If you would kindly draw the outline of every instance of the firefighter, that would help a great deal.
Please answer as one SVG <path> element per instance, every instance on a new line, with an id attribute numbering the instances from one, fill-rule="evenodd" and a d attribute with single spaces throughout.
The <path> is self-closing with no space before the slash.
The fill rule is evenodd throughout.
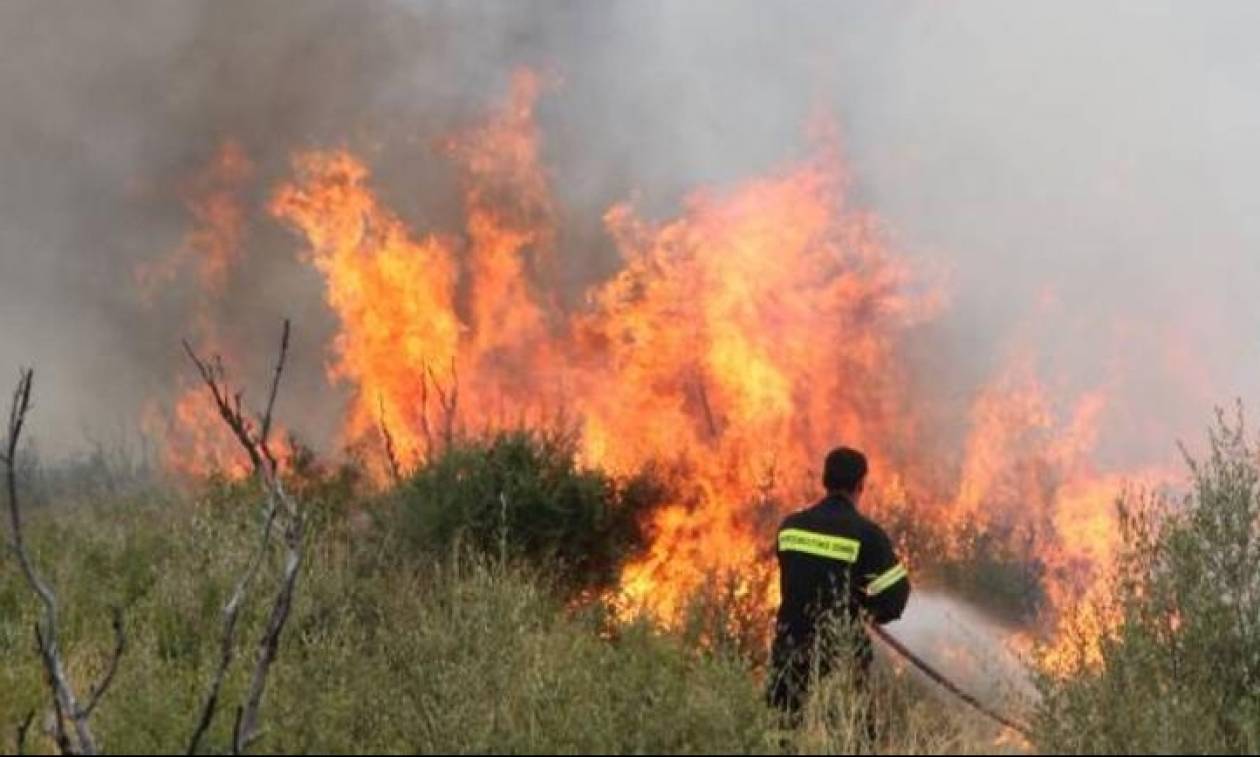
<path id="1" fill-rule="evenodd" d="M 857 450 L 842 447 L 832 451 L 825 460 L 822 482 L 827 493 L 819 503 L 786 517 L 777 534 L 777 555 L 780 571 L 781 606 L 778 612 L 767 696 L 771 704 L 782 711 L 790 725 L 796 724 L 811 678 L 826 676 L 837 665 L 848 665 L 856 685 L 863 685 L 874 655 L 863 622 L 884 624 L 900 618 L 911 592 L 907 571 L 896 556 L 886 532 L 858 511 L 869 469 L 865 456 Z M 839 630 L 845 638 L 837 638 L 834 632 Z"/>

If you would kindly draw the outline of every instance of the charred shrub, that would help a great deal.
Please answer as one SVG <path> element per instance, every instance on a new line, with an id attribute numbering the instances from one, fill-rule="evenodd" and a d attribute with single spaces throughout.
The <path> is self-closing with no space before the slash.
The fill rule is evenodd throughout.
<path id="1" fill-rule="evenodd" d="M 575 438 L 567 434 L 514 431 L 498 433 L 484 440 L 459 440 L 401 484 L 397 493 L 401 536 L 415 548 L 445 550 L 457 544 L 505 559 L 522 560 L 560 577 L 558 583 L 570 591 L 606 588 L 614 582 L 623 563 L 645 547 L 644 516 L 664 500 L 664 488 L 649 470 L 624 480 L 578 464 Z"/>

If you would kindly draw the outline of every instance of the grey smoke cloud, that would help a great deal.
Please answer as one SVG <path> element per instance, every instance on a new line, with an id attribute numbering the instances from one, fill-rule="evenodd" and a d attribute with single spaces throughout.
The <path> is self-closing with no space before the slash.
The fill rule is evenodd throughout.
<path id="1" fill-rule="evenodd" d="M 133 267 L 174 250 L 191 221 L 178 190 L 228 136 L 239 141 L 259 167 L 252 203 L 258 209 L 299 147 L 348 145 L 367 155 L 385 199 L 415 226 L 456 229 L 459 209 L 450 168 L 431 149 L 435 139 L 470 121 L 501 96 L 515 67 L 532 65 L 558 80 L 539 105 L 545 156 L 562 214 L 565 273 L 575 287 L 610 270 L 616 258 L 599 220 L 604 207 L 631 197 L 648 216 L 667 217 L 690 188 L 753 176 L 806 153 L 805 122 L 822 108 L 834 113 L 843 133 L 857 200 L 882 216 L 898 245 L 930 267 L 949 269 L 954 291 L 949 316 L 930 335 L 940 382 L 960 395 L 995 369 L 1016 340 L 1035 344 L 1046 370 L 1080 389 L 1118 376 L 1132 407 L 1115 410 L 1125 429 L 1108 455 L 1166 455 L 1174 434 L 1195 435 L 1211 404 L 1250 394 L 1260 374 L 1257 192 L 1260 56 L 1248 36 L 1260 13 L 1253 4 L 1072 3 L 436 2 L 198 2 L 7 0 L 0 16 L 0 378 L 32 363 L 42 372 L 37 435 L 45 447 L 62 448 L 133 423 L 145 398 L 169 395 L 195 292 L 177 284 L 146 309 L 131 278 Z M 282 313 L 299 320 L 294 387 L 313 437 L 328 434 L 341 399 L 323 385 L 321 348 L 334 325 L 322 305 L 318 276 L 293 259 L 299 243 L 260 210 L 249 219 L 249 260 L 213 314 L 258 381 Z"/>

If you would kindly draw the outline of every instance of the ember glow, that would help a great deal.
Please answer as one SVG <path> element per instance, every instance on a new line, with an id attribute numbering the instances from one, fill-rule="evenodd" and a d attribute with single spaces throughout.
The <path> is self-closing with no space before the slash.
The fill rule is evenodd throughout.
<path id="1" fill-rule="evenodd" d="M 973 397 L 949 400 L 966 423 L 961 434 L 941 424 L 943 401 L 920 370 L 912 337 L 949 311 L 948 287 L 896 249 L 879 218 L 854 202 L 838 138 L 823 130 L 808 156 L 730 186 L 695 188 L 672 218 L 645 219 L 631 202 L 607 208 L 602 221 L 622 260 L 618 273 L 590 285 L 580 307 L 563 307 L 552 273 L 564 264 L 556 242 L 560 216 L 543 160 L 534 108 L 548 85 L 533 73 L 521 72 L 506 99 L 479 124 L 449 139 L 429 159 L 452 163 L 462 186 L 462 228 L 415 228 L 379 196 L 366 159 L 344 148 L 297 152 L 289 178 L 270 190 L 269 216 L 297 233 L 297 255 L 323 278 L 325 303 L 335 316 L 338 331 L 327 349 L 328 381 L 350 394 L 341 442 L 378 447 L 385 428 L 404 466 L 422 465 L 451 435 L 566 417 L 579 424 L 583 462 L 627 475 L 654 461 L 676 477 L 676 501 L 653 516 L 651 550 L 623 572 L 623 600 L 669 620 L 710 574 L 751 575 L 766 560 L 772 532 L 781 516 L 816 495 L 819 460 L 840 442 L 867 451 L 876 476 L 869 508 L 936 531 L 945 551 L 959 523 L 1002 528 L 1045 567 L 1044 586 L 1050 614 L 1091 591 L 1115 545 L 1111 503 L 1122 482 L 1159 480 L 1159 469 L 1105 470 L 1091 462 L 1111 397 L 1109 386 L 1064 397 L 1037 375 L 1031 350 L 1014 355 Z M 209 460 L 198 433 L 214 419 L 188 414 L 180 403 L 174 422 L 194 444 L 171 443 L 172 459 Z M 200 265 L 207 293 L 244 250 L 232 248 Z M 241 236 L 204 230 L 193 238 L 233 246 Z M 917 554 L 909 543 L 911 564 L 929 564 L 943 555 Z M 769 586 L 749 580 L 748 589 L 774 602 Z M 205 225 L 222 214 L 193 212 Z"/>

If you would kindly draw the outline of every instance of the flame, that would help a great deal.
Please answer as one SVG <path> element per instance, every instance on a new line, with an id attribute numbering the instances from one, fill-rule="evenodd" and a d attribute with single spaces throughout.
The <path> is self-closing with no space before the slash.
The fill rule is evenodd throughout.
<path id="1" fill-rule="evenodd" d="M 367 168 L 345 151 L 304 153 L 294 161 L 299 184 L 283 186 L 272 201 L 271 212 L 301 228 L 311 244 L 305 256 L 325 277 L 327 302 L 340 316 L 341 328 L 332 346 L 331 379 L 349 383 L 357 389 L 345 427 L 349 439 L 374 432 L 382 421 L 392 429 L 400 448 L 416 456 L 429 439 L 427 386 L 435 371 L 443 370 L 455 360 L 462 326 L 454 311 L 455 254 L 447 242 L 434 236 L 415 241 L 393 212 L 383 207 L 366 186 Z"/>
<path id="2" fill-rule="evenodd" d="M 191 478 L 202 478 L 216 473 L 236 479 L 244 478 L 250 471 L 249 463 L 224 425 L 206 388 L 181 381 L 181 391 L 170 410 L 166 411 L 165 406 L 157 402 L 149 402 L 143 411 L 142 426 L 148 435 L 160 441 L 159 449 L 164 467 L 175 475 Z"/>
<path id="3" fill-rule="evenodd" d="M 778 508 L 755 518 L 757 493 L 777 489 L 778 498 L 800 495 L 827 449 L 841 439 L 867 450 L 876 468 L 892 469 L 898 444 L 910 440 L 915 428 L 898 341 L 908 328 L 928 316 L 939 302 L 933 295 L 911 295 L 911 271 L 884 249 L 874 218 L 844 207 L 844 178 L 835 155 L 825 150 L 820 157 L 721 194 L 699 193 L 690 197 L 681 218 L 654 226 L 638 220 L 627 206 L 615 207 L 605 218 L 628 263 L 622 273 L 594 294 L 592 312 L 578 319 L 579 350 L 598 364 L 576 391 L 589 456 L 614 470 L 628 470 L 655 456 L 684 459 L 695 489 L 692 499 L 663 510 L 652 525 L 656 534 L 650 555 L 628 569 L 624 588 L 630 596 L 667 615 L 713 571 L 740 567 L 740 561 L 763 560 Z"/>
<path id="4" fill-rule="evenodd" d="M 664 463 L 675 481 L 675 501 L 653 514 L 650 550 L 622 574 L 623 599 L 667 619 L 676 617 L 691 594 L 714 573 L 754 574 L 749 566 L 767 563 L 774 528 L 783 515 L 816 495 L 818 467 L 827 450 L 840 442 L 867 451 L 877 480 L 868 505 L 877 516 L 899 509 L 946 535 L 962 521 L 1019 533 L 1046 568 L 1045 589 L 1052 612 L 1102 585 L 1101 568 L 1116 548 L 1111 498 L 1133 471 L 1100 469 L 1092 460 L 1114 395 L 1110 385 L 1075 393 L 1051 387 L 1039 373 L 1034 351 L 1016 352 L 966 406 L 964 435 L 950 445 L 936 397 L 924 390 L 911 350 L 913 337 L 948 309 L 944 283 L 896 250 L 879 218 L 854 204 L 835 130 L 823 124 L 811 156 L 741 183 L 691 192 L 674 218 L 646 219 L 629 203 L 609 207 L 602 220 L 623 261 L 618 273 L 588 289 L 582 307 L 562 308 L 555 278 L 558 217 L 533 110 L 548 85 L 535 74 L 522 71 L 485 121 L 443 142 L 440 155 L 455 164 L 465 213 L 458 230 L 413 230 L 377 195 L 367 164 L 347 149 L 303 151 L 292 157 L 294 176 L 273 192 L 268 211 L 305 240 L 300 258 L 319 272 L 338 329 L 329 349 L 328 379 L 350 391 L 343 442 L 374 444 L 384 429 L 406 466 L 420 465 L 458 433 L 522 422 L 543 422 L 561 412 L 580 423 L 582 461 L 627 474 L 650 462 Z M 213 292 L 239 254 L 240 237 L 218 230 L 217 219 L 244 219 L 227 201 L 192 214 L 206 227 L 189 246 L 233 249 L 200 266 L 206 292 Z M 775 599 L 768 585 L 749 581 L 744 591 L 769 607 Z M 943 556 L 911 553 L 917 565 Z M 181 414 L 181 422 L 196 427 L 205 420 Z"/>
<path id="5" fill-rule="evenodd" d="M 199 282 L 207 294 L 218 296 L 223 293 L 229 272 L 243 255 L 242 240 L 248 210 L 239 193 L 255 174 L 255 167 L 240 144 L 233 140 L 224 140 L 212 159 L 181 191 L 185 207 L 197 223 L 173 253 L 159 260 L 143 264 L 134 270 L 136 281 L 146 299 L 150 302 L 159 289 L 175 279 L 180 269 L 191 261 L 196 263 Z"/>
<path id="6" fill-rule="evenodd" d="M 196 291 L 192 312 L 194 349 L 204 357 L 217 356 L 229 367 L 236 363 L 212 315 L 215 302 L 224 294 L 234 269 L 243 261 L 249 209 L 243 196 L 256 170 L 240 143 L 233 140 L 224 140 L 210 160 L 180 191 L 185 208 L 195 223 L 178 248 L 162 259 L 140 265 L 133 273 L 146 304 L 153 305 L 159 294 L 171 285 L 181 269 L 191 266 L 196 272 Z M 169 408 L 162 401 L 150 400 L 142 410 L 141 429 L 157 441 L 164 466 L 177 475 L 197 478 L 216 473 L 239 479 L 249 473 L 249 464 L 215 408 L 206 388 L 181 370 L 176 398 Z M 283 441 L 273 445 L 278 456 L 288 457 L 287 445 Z M 274 438 L 283 439 L 285 432 L 278 426 Z"/>

